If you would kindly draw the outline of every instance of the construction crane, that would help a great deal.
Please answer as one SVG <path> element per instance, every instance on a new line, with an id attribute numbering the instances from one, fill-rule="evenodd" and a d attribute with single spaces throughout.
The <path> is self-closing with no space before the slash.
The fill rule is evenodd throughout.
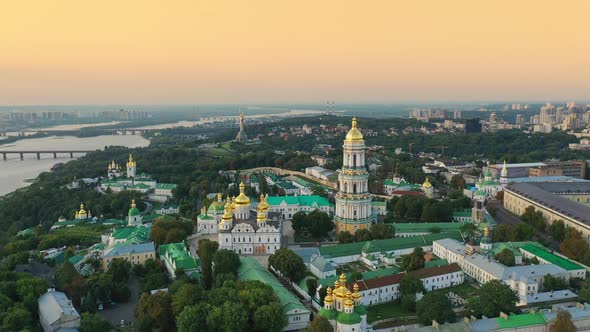
<path id="1" fill-rule="evenodd" d="M 448 148 L 448 146 L 434 146 L 434 148 L 441 148 L 441 156 L 445 154 L 444 153 L 445 148 Z"/>

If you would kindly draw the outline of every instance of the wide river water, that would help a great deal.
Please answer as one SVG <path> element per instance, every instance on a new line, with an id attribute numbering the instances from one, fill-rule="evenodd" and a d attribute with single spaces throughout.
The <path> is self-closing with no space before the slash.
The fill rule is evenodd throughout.
<path id="1" fill-rule="evenodd" d="M 106 146 L 115 145 L 131 147 L 129 148 L 148 146 L 150 141 L 138 135 L 117 136 L 106 135 L 105 136 L 87 137 L 83 138 L 62 136 L 63 137 L 50 137 L 20 140 L 10 144 L 2 145 L 0 139 L 0 150 L 8 151 L 13 150 L 32 151 L 48 151 L 56 149 L 65 150 L 89 150 L 102 149 Z M 24 160 L 20 160 L 19 154 L 7 154 L 7 160 L 3 160 L 0 154 L 0 197 L 17 189 L 28 185 L 28 181 L 37 177 L 41 172 L 48 171 L 57 163 L 64 163 L 71 160 L 69 155 L 63 154 L 58 154 L 55 160 L 52 154 L 41 154 L 41 159 L 37 160 L 36 154 L 24 154 Z M 73 157 L 75 158 L 80 157 L 81 153 Z"/>

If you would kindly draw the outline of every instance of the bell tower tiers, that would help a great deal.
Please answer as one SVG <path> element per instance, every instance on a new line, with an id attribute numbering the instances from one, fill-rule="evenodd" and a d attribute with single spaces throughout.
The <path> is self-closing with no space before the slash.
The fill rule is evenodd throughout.
<path id="1" fill-rule="evenodd" d="M 365 151 L 366 147 L 362 133 L 358 130 L 356 116 L 352 121 L 352 127 L 346 136 L 343 146 L 343 166 L 339 171 L 338 182 L 339 191 L 335 198 L 336 202 L 335 216 L 336 232 L 347 231 L 353 234 L 359 229 L 367 229 L 374 220 L 371 207 L 372 202 L 372 198 L 368 191 L 368 179 L 369 175 L 366 169 L 365 162 Z"/>

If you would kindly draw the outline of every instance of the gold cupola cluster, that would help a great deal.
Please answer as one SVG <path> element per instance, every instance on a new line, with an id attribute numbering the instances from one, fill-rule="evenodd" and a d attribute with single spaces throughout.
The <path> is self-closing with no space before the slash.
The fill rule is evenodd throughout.
<path id="1" fill-rule="evenodd" d="M 90 217 L 90 211 L 86 211 L 83 203 L 80 204 L 80 209 L 75 214 L 75 219 L 85 219 Z"/>
<path id="2" fill-rule="evenodd" d="M 363 135 L 357 127 L 357 120 L 355 115 L 352 120 L 352 127 L 347 134 L 345 140 L 347 142 L 358 142 L 363 141 Z"/>
<path id="3" fill-rule="evenodd" d="M 118 165 L 114 160 L 108 165 L 108 169 L 111 170 L 120 170 L 120 165 Z"/>
<path id="4" fill-rule="evenodd" d="M 260 202 L 258 206 L 257 207 L 257 212 L 268 212 L 268 211 L 270 208 L 270 206 L 268 202 L 268 195 L 261 194 L 260 197 Z"/>
<path id="5" fill-rule="evenodd" d="M 133 158 L 132 154 L 130 154 L 129 157 L 129 159 L 126 165 L 128 167 L 136 167 L 136 162 Z"/>

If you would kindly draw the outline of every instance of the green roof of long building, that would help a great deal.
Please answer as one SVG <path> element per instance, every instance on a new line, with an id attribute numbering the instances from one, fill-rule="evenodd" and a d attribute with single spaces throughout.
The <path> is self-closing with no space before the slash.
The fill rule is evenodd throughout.
<path id="1" fill-rule="evenodd" d="M 184 243 L 172 243 L 160 245 L 159 250 L 159 255 L 171 263 L 174 262 L 176 269 L 181 269 L 187 270 L 194 269 L 200 266 L 200 261 L 190 255 L 185 246 Z"/>
<path id="2" fill-rule="evenodd" d="M 495 319 L 497 324 L 500 329 L 516 328 L 521 327 L 532 326 L 536 325 L 545 324 L 545 318 L 541 312 L 537 312 L 533 314 L 528 313 L 516 315 L 510 315 L 507 319 L 500 317 Z"/>
<path id="3" fill-rule="evenodd" d="M 459 231 L 448 231 L 439 233 L 423 235 L 397 238 L 359 242 L 320 247 L 319 250 L 321 255 L 329 258 L 334 257 L 348 256 L 353 255 L 360 254 L 365 246 L 370 243 L 368 247 L 369 253 L 376 252 L 391 251 L 418 247 L 432 245 L 432 242 L 441 239 L 450 238 L 458 240 L 462 239 L 461 235 Z"/>
<path id="4" fill-rule="evenodd" d="M 541 247 L 530 244 L 526 244 L 520 248 L 546 261 L 562 268 L 569 271 L 574 270 L 581 270 L 585 268 L 582 266 L 562 257 L 556 255 Z"/>
<path id="5" fill-rule="evenodd" d="M 286 204 L 291 205 L 309 206 L 312 207 L 316 205 L 319 206 L 334 206 L 328 200 L 327 198 L 317 195 L 305 195 L 301 196 L 276 196 L 268 197 L 268 201 L 269 205 L 274 206 L 280 205 L 284 201 Z"/>
<path id="6" fill-rule="evenodd" d="M 256 280 L 270 286 L 279 300 L 284 312 L 287 313 L 292 310 L 296 309 L 306 313 L 310 311 L 301 303 L 297 297 L 292 294 L 268 271 L 264 268 L 252 257 L 240 257 L 241 264 L 238 271 L 238 276 L 239 280 Z"/>

